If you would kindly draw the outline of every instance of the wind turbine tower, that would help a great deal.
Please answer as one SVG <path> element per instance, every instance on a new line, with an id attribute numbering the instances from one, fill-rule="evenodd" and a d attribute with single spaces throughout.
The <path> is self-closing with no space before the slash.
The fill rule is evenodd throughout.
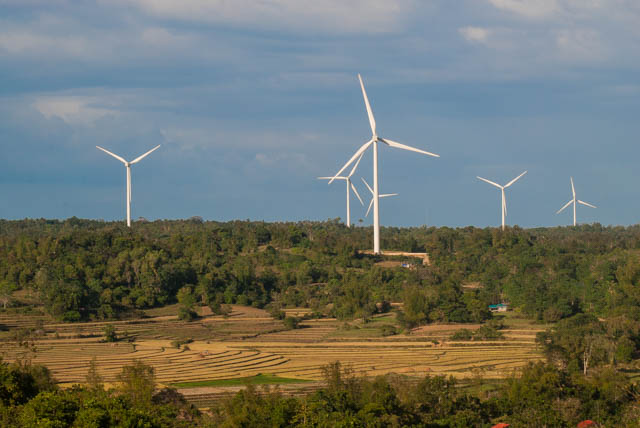
<path id="1" fill-rule="evenodd" d="M 96 146 L 98 149 L 108 154 L 122 162 L 126 168 L 126 197 L 127 219 L 127 226 L 131 227 L 131 165 L 137 163 L 161 146 L 159 145 L 135 159 L 129 162 L 117 155 L 99 146 Z"/>
<path id="2" fill-rule="evenodd" d="M 351 227 L 350 214 L 350 191 L 353 190 L 353 191 L 363 206 L 364 204 L 361 198 L 351 180 L 351 176 L 353 175 L 357 168 L 359 163 L 362 158 L 362 154 L 358 159 L 355 165 L 347 176 L 327 177 L 318 177 L 318 179 L 327 180 L 333 180 L 334 178 L 340 180 L 346 180 L 346 197 L 347 227 Z"/>
<path id="3" fill-rule="evenodd" d="M 559 210 L 555 213 L 558 214 L 570 205 L 573 204 L 573 224 L 574 228 L 577 224 L 576 219 L 576 209 L 577 203 L 593 208 L 598 208 L 593 205 L 583 201 L 577 199 L 574 184 L 572 177 L 570 177 L 571 186 L 573 198 Z"/>
<path id="4" fill-rule="evenodd" d="M 329 184 L 335 179 L 350 165 L 357 159 L 371 146 L 373 146 L 373 191 L 374 195 L 373 199 L 374 219 L 374 254 L 380 254 L 380 237 L 379 198 L 378 165 L 378 143 L 382 143 L 388 146 L 419 153 L 435 157 L 439 157 L 439 155 L 428 152 L 387 139 L 379 137 L 377 133 L 375 120 L 365 89 L 361 76 L 358 74 L 359 79 L 372 133 L 371 139 L 362 145 L 351 158 L 336 174 L 330 181 Z"/>
<path id="5" fill-rule="evenodd" d="M 505 218 L 507 214 L 507 209 L 505 193 L 505 189 L 513 184 L 524 175 L 528 172 L 524 170 L 524 172 L 503 186 L 498 184 L 494 182 L 481 177 L 477 176 L 477 178 L 492 185 L 501 189 L 501 200 L 502 226 L 502 230 L 506 229 L 505 228 Z"/>

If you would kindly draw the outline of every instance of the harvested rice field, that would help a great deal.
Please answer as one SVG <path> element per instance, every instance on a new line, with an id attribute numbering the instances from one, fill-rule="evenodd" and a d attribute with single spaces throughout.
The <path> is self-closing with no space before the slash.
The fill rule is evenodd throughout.
<path id="1" fill-rule="evenodd" d="M 299 384 L 298 388 L 307 388 L 323 379 L 322 367 L 337 360 L 358 374 L 369 376 L 394 373 L 416 376 L 428 374 L 444 374 L 462 378 L 481 374 L 486 378 L 499 378 L 507 376 L 515 369 L 543 357 L 535 345 L 535 334 L 545 328 L 517 319 L 505 318 L 505 339 L 488 342 L 458 342 L 450 340 L 451 335 L 461 328 L 474 329 L 479 325 L 429 325 L 408 333 L 382 337 L 379 326 L 394 324 L 393 315 L 381 316 L 368 323 L 356 322 L 346 323 L 332 319 L 307 320 L 301 323 L 302 329 L 285 330 L 282 322 L 274 320 L 264 311 L 235 305 L 230 316 L 223 318 L 204 313 L 198 321 L 184 322 L 169 313 L 148 314 L 147 318 L 109 323 L 56 324 L 43 317 L 21 315 L 0 317 L 0 324 L 6 327 L 0 334 L 2 356 L 5 360 L 26 359 L 47 366 L 62 385 L 84 382 L 90 361 L 95 358 L 99 372 L 107 383 L 113 382 L 123 366 L 139 360 L 154 367 L 160 385 L 241 378 L 264 374 L 290 379 L 302 379 L 316 382 Z M 103 342 L 104 324 L 113 324 L 121 340 L 112 344 Z M 22 346 L 17 340 L 20 335 Z"/>

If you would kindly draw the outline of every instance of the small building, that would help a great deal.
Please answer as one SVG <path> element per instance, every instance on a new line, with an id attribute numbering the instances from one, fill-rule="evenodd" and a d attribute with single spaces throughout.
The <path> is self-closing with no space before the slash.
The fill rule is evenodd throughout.
<path id="1" fill-rule="evenodd" d="M 501 304 L 497 304 L 489 305 L 488 307 L 491 312 L 506 312 L 508 309 L 508 304 L 504 303 L 499 303 Z"/>

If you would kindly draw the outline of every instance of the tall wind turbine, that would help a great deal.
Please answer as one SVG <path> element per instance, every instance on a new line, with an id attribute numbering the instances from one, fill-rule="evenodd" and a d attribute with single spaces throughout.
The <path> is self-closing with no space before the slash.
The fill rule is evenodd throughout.
<path id="1" fill-rule="evenodd" d="M 154 151 L 160 147 L 159 145 L 147 152 L 130 162 L 127 161 L 121 157 L 99 146 L 96 146 L 98 149 L 112 156 L 120 161 L 125 165 L 126 169 L 126 177 L 127 181 L 126 188 L 126 196 L 127 218 L 127 226 L 131 228 L 131 165 L 137 163 Z"/>
<path id="2" fill-rule="evenodd" d="M 505 194 L 505 189 L 510 186 L 528 172 L 524 170 L 524 172 L 503 186 L 498 184 L 494 182 L 481 177 L 477 176 L 477 178 L 490 184 L 501 189 L 501 201 L 502 206 L 501 210 L 502 214 L 502 230 L 506 229 L 505 228 L 505 218 L 507 214 L 507 208 Z"/>
<path id="3" fill-rule="evenodd" d="M 572 177 L 570 177 L 572 193 L 573 196 L 572 199 L 559 210 L 558 210 L 556 214 L 558 214 L 561 212 L 570 205 L 573 204 L 573 226 L 576 226 L 576 207 L 577 203 L 579 203 L 586 206 L 594 208 L 598 208 L 596 206 L 580 200 L 577 200 L 576 195 L 574 184 Z"/>
<path id="4" fill-rule="evenodd" d="M 359 79 L 372 133 L 371 139 L 360 147 L 351 158 L 337 173 L 330 182 L 337 177 L 351 164 L 371 146 L 373 146 L 373 188 L 374 196 L 373 200 L 374 216 L 374 254 L 380 254 L 379 236 L 380 232 L 379 207 L 378 159 L 378 143 L 380 142 L 392 147 L 424 154 L 435 157 L 439 157 L 439 155 L 435 154 L 412 147 L 387 139 L 378 136 L 376 130 L 376 123 L 374 117 L 365 89 L 361 76 L 358 74 Z"/>
<path id="5" fill-rule="evenodd" d="M 369 185 L 363 177 L 362 180 L 365 184 L 368 189 L 371 193 L 372 197 L 367 210 L 365 217 L 368 217 L 368 215 L 371 209 L 374 202 L 375 195 L 373 190 Z M 399 195 L 397 193 L 393 193 L 391 194 L 381 194 L 377 197 L 381 198 L 395 196 Z"/>
<path id="6" fill-rule="evenodd" d="M 361 198 L 351 180 L 351 176 L 353 175 L 357 168 L 359 163 L 362 158 L 362 154 L 358 159 L 355 165 L 347 176 L 331 177 L 318 177 L 318 179 L 328 180 L 337 179 L 346 181 L 346 193 L 347 227 L 351 227 L 350 214 L 350 194 L 351 188 L 363 206 L 364 204 Z"/>

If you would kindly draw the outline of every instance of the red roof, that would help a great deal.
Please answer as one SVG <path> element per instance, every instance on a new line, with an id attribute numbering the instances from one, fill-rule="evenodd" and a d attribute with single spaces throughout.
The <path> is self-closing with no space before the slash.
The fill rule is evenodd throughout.
<path id="1" fill-rule="evenodd" d="M 499 423 L 495 425 L 490 428 L 506 428 L 510 426 L 510 424 L 504 423 Z"/>
<path id="2" fill-rule="evenodd" d="M 596 426 L 596 423 L 594 421 L 590 420 L 585 420 L 578 423 L 577 428 L 581 428 L 594 427 Z"/>

